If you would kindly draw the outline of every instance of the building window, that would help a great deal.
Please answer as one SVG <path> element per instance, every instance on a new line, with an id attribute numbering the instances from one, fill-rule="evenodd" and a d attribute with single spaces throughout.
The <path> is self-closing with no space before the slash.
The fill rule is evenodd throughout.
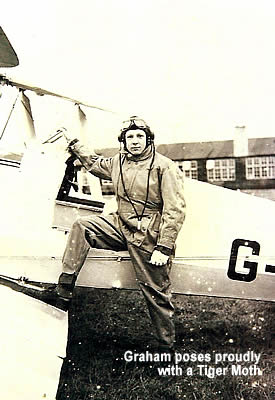
<path id="1" fill-rule="evenodd" d="M 274 179 L 275 177 L 275 156 L 263 156 L 261 157 L 250 157 L 246 159 L 246 179 Z"/>
<path id="2" fill-rule="evenodd" d="M 207 160 L 206 169 L 207 167 L 207 177 L 208 181 L 214 182 L 215 181 L 234 181 L 235 179 L 235 160 L 233 159 L 222 159 L 218 160 Z"/>
<path id="3" fill-rule="evenodd" d="M 198 179 L 198 165 L 196 160 L 191 160 L 193 161 L 175 161 L 175 162 L 179 168 L 183 171 L 185 177 L 187 177 L 193 179 Z"/>

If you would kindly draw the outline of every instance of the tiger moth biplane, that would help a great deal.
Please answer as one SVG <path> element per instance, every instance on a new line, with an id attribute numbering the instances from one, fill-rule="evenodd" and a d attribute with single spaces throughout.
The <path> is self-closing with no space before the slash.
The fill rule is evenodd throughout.
<path id="1" fill-rule="evenodd" d="M 88 173 L 66 151 L 65 141 L 57 134 L 41 134 L 36 122 L 43 116 L 50 120 L 54 117 L 47 107 L 46 98 L 55 100 L 54 110 L 66 102 L 64 125 L 69 107 L 73 115 L 81 140 L 87 140 L 89 133 L 86 127 L 88 109 L 109 119 L 110 114 L 106 111 L 74 99 L 8 78 L 0 74 L 1 95 L 0 102 L 2 120 L 0 128 L 0 177 L 2 184 L 0 200 L 1 225 L 0 232 L 0 295 L 5 306 L 1 308 L 1 317 L 4 327 L 1 332 L 1 364 L 6 366 L 1 372 L 4 384 L 0 388 L 2 398 L 26 399 L 55 398 L 62 363 L 66 353 L 68 322 L 67 313 L 24 295 L 24 287 L 33 286 L 41 290 L 47 285 L 57 282 L 61 269 L 61 260 L 66 241 L 66 235 L 77 216 L 107 213 L 114 207 L 102 194 L 99 180 Z M 275 202 L 190 179 L 185 179 L 184 191 L 187 208 L 186 219 L 177 241 L 176 253 L 171 272 L 172 292 L 183 295 L 199 295 L 259 300 L 274 302 L 275 262 L 273 231 L 275 216 Z M 77 280 L 77 286 L 96 288 L 139 289 L 128 253 L 94 249 L 89 255 Z M 7 40 L 4 47 L 0 47 L 0 67 L 18 66 L 18 58 Z M 11 290 L 14 284 L 23 290 Z M 39 357 L 39 369 L 35 364 Z M 7 38 L 1 29 L 2 38 Z"/>

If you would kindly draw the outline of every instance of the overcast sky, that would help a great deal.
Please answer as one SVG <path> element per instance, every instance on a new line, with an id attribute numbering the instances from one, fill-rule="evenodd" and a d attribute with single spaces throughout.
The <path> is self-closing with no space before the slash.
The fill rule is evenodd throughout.
<path id="1" fill-rule="evenodd" d="M 248 137 L 275 136 L 275 0 L 49 0 L 42 2 L 35 0 L 14 0 L 1 5 L 1 25 L 15 48 L 21 64 L 14 68 L 0 71 L 38 86 L 59 92 L 117 112 L 118 117 L 137 114 L 145 118 L 154 130 L 159 143 L 232 139 L 235 125 L 246 125 Z M 111 131 L 106 135 L 100 133 L 97 139 L 99 144 L 112 146 Z"/>

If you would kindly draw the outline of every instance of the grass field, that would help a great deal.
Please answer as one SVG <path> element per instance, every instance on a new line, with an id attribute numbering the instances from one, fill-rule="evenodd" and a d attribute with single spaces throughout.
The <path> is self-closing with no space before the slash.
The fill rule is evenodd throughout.
<path id="1" fill-rule="evenodd" d="M 158 368 L 170 365 L 175 368 L 175 364 L 154 362 L 126 361 L 124 355 L 126 351 L 141 353 L 151 350 L 154 342 L 149 318 L 141 292 L 76 288 L 73 304 L 69 314 L 69 335 L 66 360 L 63 365 L 57 399 L 86 400 L 146 400 L 175 399 L 198 400 L 274 400 L 275 394 L 273 366 L 275 359 L 272 353 L 272 334 L 274 339 L 275 304 L 258 301 L 213 298 L 193 296 L 174 296 L 176 331 L 176 353 L 185 360 L 178 363 L 178 375 L 174 375 L 164 376 L 159 375 Z M 236 354 L 246 355 L 260 354 L 259 368 L 263 374 L 258 376 L 258 370 L 247 370 L 255 363 L 248 359 L 238 362 L 230 361 Z M 225 368 L 224 373 L 217 377 L 206 376 L 203 368 L 199 369 L 198 365 Z M 209 354 L 210 362 L 193 361 L 187 360 L 191 355 L 196 358 Z M 231 368 L 232 364 L 240 364 L 242 368 L 241 375 L 233 376 Z M 215 353 L 224 356 L 230 354 L 229 358 L 215 365 L 214 361 Z M 193 374 L 187 376 L 187 371 L 191 372 L 191 367 Z"/>

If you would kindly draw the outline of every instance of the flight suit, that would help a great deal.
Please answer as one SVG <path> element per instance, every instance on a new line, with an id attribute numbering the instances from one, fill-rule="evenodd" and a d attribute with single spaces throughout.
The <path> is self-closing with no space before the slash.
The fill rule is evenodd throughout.
<path id="1" fill-rule="evenodd" d="M 152 145 L 148 146 L 142 154 L 138 156 L 125 152 L 121 155 L 118 154 L 110 158 L 104 158 L 95 154 L 78 142 L 71 145 L 71 150 L 77 157 L 88 171 L 99 178 L 112 180 L 118 207 L 117 212 L 104 216 L 92 216 L 79 218 L 74 223 L 70 232 L 63 258 L 63 272 L 77 275 L 84 263 L 90 248 L 110 249 L 118 251 L 128 250 L 136 273 L 136 278 L 145 298 L 159 344 L 171 348 L 175 339 L 175 332 L 173 319 L 174 309 L 171 299 L 169 272 L 171 267 L 171 257 L 166 265 L 157 266 L 150 263 L 151 255 L 155 248 L 172 257 L 176 239 L 185 217 L 185 203 L 183 195 L 183 180 L 180 171 L 174 163 L 169 159 L 156 152 L 153 156 Z M 144 213 L 139 227 L 137 214 L 140 215 Z M 151 166 L 149 184 L 147 183 L 150 166 Z M 122 183 L 121 172 L 123 176 L 124 186 Z M 154 161 L 152 166 L 152 156 Z"/>

